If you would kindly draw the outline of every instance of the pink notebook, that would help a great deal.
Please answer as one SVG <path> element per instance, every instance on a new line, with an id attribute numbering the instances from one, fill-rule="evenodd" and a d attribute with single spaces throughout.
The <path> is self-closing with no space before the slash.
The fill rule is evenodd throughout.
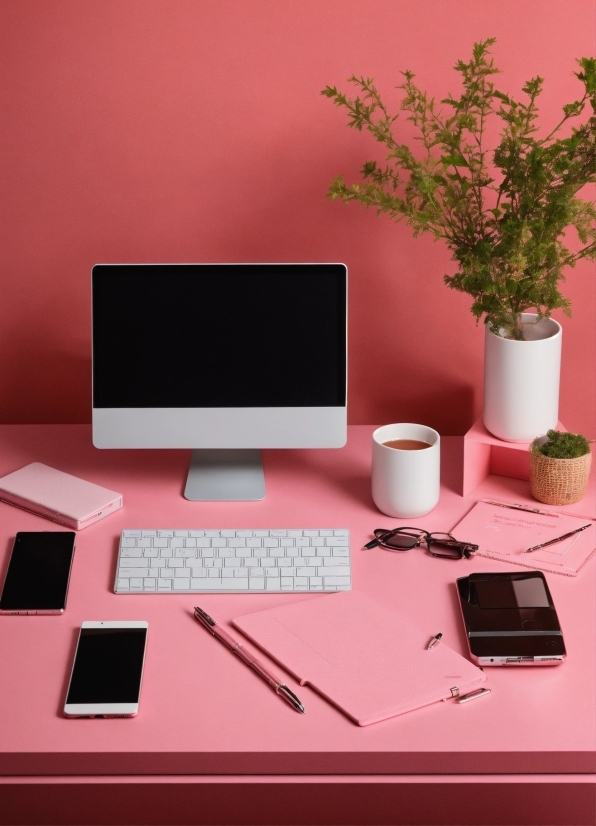
<path id="1" fill-rule="evenodd" d="M 413 626 L 403 617 L 353 589 L 235 618 L 232 623 L 237 628 L 297 679 L 301 685 L 309 685 L 359 725 L 364 726 L 437 702 L 473 691 L 487 680 L 482 671 L 443 643 L 427 651 L 429 640 L 438 631 L 434 627 L 422 630 Z"/>
<path id="2" fill-rule="evenodd" d="M 596 526 L 590 519 L 566 514 L 534 513 L 527 510 L 480 501 L 468 513 L 451 531 L 458 539 L 479 545 L 478 555 L 483 556 L 506 563 L 574 577 L 596 552 Z M 566 539 L 530 553 L 523 553 L 526 549 L 571 532 L 587 524 L 591 527 L 574 534 Z"/>

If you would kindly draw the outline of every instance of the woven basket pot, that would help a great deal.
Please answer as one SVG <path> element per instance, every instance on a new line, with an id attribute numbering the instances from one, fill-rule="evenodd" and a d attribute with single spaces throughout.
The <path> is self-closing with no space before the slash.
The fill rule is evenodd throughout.
<path id="1" fill-rule="evenodd" d="M 534 498 L 543 503 L 554 505 L 566 505 L 576 503 L 582 499 L 587 488 L 592 456 L 591 452 L 577 458 L 567 459 L 551 458 L 530 450 L 530 472 L 531 492 Z"/>

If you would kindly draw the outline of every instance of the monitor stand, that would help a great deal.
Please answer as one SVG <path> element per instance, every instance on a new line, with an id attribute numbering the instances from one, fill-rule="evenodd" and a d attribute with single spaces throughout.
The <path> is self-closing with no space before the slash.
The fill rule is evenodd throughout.
<path id="1" fill-rule="evenodd" d="M 192 453 L 184 495 L 187 500 L 196 501 L 251 501 L 265 499 L 265 484 L 261 453 L 260 449 L 195 449 Z"/>

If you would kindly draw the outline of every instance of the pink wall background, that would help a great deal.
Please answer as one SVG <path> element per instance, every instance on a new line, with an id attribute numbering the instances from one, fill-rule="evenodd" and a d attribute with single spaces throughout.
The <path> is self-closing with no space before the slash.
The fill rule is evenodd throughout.
<path id="1" fill-rule="evenodd" d="M 454 270 L 445 248 L 425 237 L 414 240 L 408 228 L 354 205 L 347 207 L 324 197 L 331 178 L 341 173 L 353 181 L 364 160 L 379 155 L 369 136 L 347 129 L 345 115 L 318 93 L 328 83 L 346 90 L 351 73 L 373 76 L 386 98 L 397 103 L 401 69 L 412 68 L 420 84 L 439 98 L 458 88 L 452 66 L 458 58 L 468 58 L 473 41 L 495 35 L 501 88 L 516 94 L 525 80 L 538 73 L 547 79 L 542 108 L 545 124 L 554 125 L 562 106 L 578 93 L 575 58 L 595 54 L 595 0 L 501 0 L 497 3 L 469 0 L 154 0 L 4 0 L 0 10 L 1 96 L 3 117 L 0 339 L 0 422 L 81 422 L 90 421 L 90 267 L 97 262 L 193 261 L 344 261 L 350 272 L 349 393 L 351 423 L 419 420 L 447 434 L 463 434 L 481 410 L 483 334 L 468 311 L 469 299 L 444 287 L 441 275 Z M 573 301 L 573 319 L 564 319 L 564 347 L 560 417 L 567 427 L 596 436 L 596 290 L 593 264 L 585 262 L 569 273 L 565 293 Z"/>

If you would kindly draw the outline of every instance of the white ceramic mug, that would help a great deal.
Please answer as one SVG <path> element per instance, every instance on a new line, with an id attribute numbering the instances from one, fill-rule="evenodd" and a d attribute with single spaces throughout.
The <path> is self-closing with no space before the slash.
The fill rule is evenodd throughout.
<path id="1" fill-rule="evenodd" d="M 375 430 L 372 437 L 372 494 L 374 502 L 381 512 L 393 517 L 404 518 L 416 518 L 429 513 L 439 501 L 440 489 L 440 437 L 438 432 L 427 426 L 409 423 L 402 423 L 383 426 Z M 388 447 L 383 443 L 401 439 L 414 440 L 428 443 L 428 448 L 410 450 Z"/>

